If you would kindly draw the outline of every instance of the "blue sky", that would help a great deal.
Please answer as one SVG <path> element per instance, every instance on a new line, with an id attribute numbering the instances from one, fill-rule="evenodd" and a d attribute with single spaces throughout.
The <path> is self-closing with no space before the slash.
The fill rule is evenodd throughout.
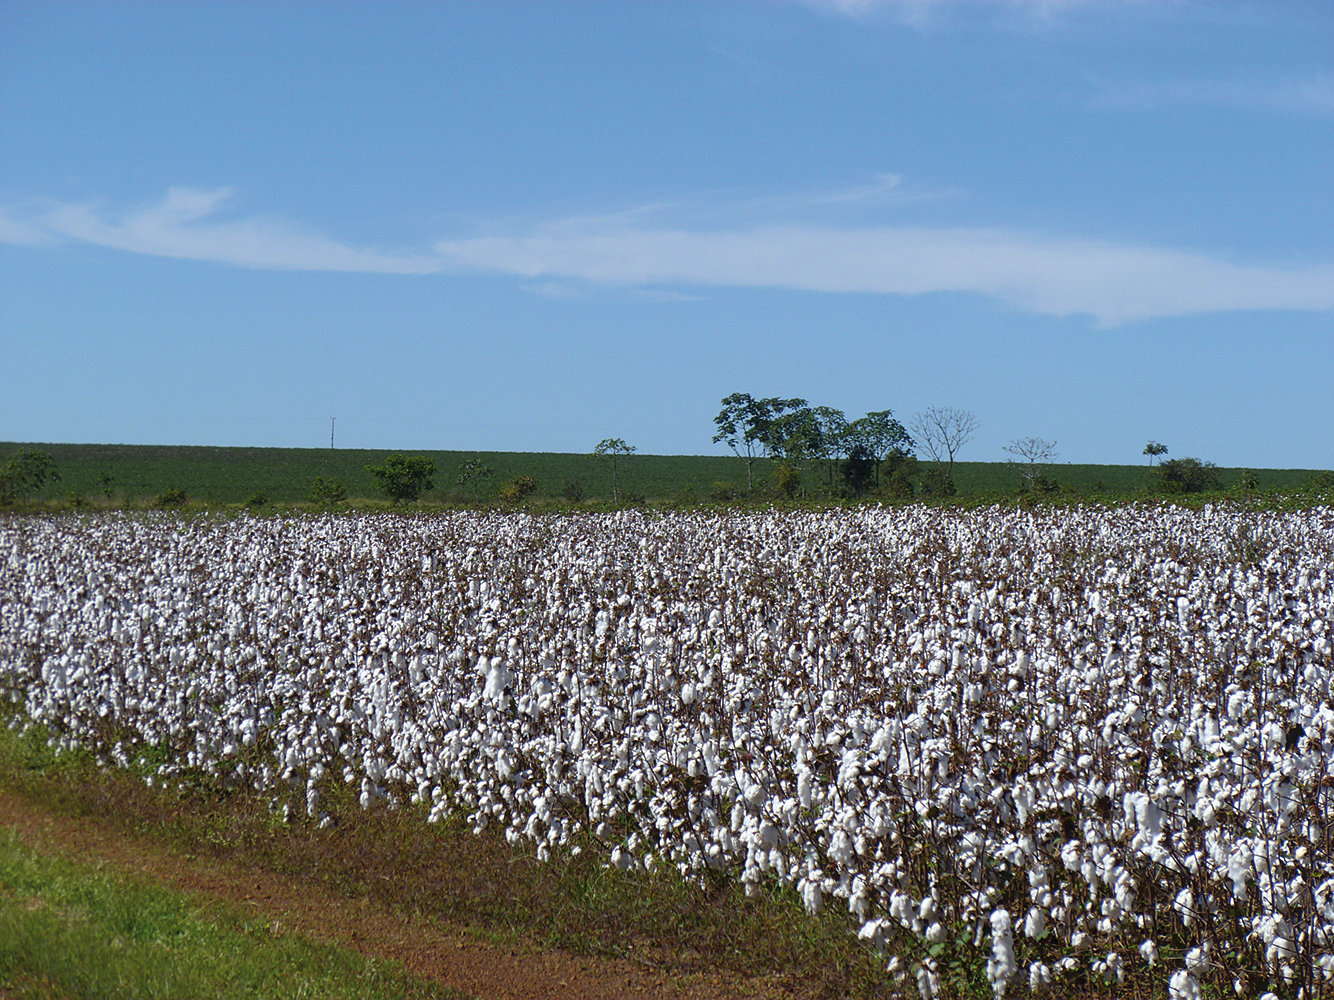
<path id="1" fill-rule="evenodd" d="M 857 415 L 889 407 L 904 421 L 931 404 L 967 408 L 981 427 L 960 458 L 999 461 L 1012 438 L 1054 438 L 1060 461 L 1137 463 L 1148 439 L 1225 466 L 1334 468 L 1334 4 L 1147 0 L 948 0 L 566 4 L 62 3 L 15 0 L 0 6 L 0 440 L 322 447 L 336 415 L 339 446 L 583 452 L 612 435 L 651 453 L 707 453 L 720 398 L 732 392 L 801 397 Z"/>

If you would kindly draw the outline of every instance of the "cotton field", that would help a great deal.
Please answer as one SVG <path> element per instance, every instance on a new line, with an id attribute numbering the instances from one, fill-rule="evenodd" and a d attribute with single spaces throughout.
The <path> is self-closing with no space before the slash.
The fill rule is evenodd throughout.
<path id="1" fill-rule="evenodd" d="M 12 723 L 50 726 L 62 746 L 94 749 L 109 766 L 135 766 L 146 744 L 170 752 L 148 781 L 171 785 L 186 777 L 265 790 L 297 823 L 330 824 L 321 796 L 337 781 L 359 789 L 361 808 L 418 808 L 425 823 L 454 812 L 546 857 L 590 849 L 621 870 L 670 863 L 691 880 L 722 869 L 754 891 L 789 885 L 812 911 L 838 906 L 905 989 L 929 999 L 949 989 L 949 959 L 981 966 L 997 997 L 1040 993 L 1068 981 L 1114 986 L 1147 967 L 1176 996 L 1334 996 L 1334 711 L 1331 707 L 1334 511 L 1271 513 L 1130 506 L 1107 510 L 930 509 L 562 516 L 487 513 L 210 521 L 121 516 L 0 520 L 0 685 L 20 708 Z"/>

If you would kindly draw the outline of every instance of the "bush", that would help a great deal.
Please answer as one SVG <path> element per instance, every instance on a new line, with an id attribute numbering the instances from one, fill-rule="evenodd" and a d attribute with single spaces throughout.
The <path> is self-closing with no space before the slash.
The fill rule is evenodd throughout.
<path id="1" fill-rule="evenodd" d="M 512 478 L 499 488 L 498 497 L 503 500 L 516 503 L 522 501 L 536 489 L 536 480 L 530 475 L 520 475 Z"/>
<path id="2" fill-rule="evenodd" d="M 944 468 L 936 467 L 927 470 L 922 477 L 921 488 L 922 495 L 933 497 L 948 497 L 957 495 L 957 489 L 954 481 L 948 471 Z"/>
<path id="3" fill-rule="evenodd" d="M 13 455 L 0 470 L 0 502 L 11 503 L 20 499 L 26 499 L 40 491 L 47 481 L 59 481 L 60 477 L 53 457 L 48 453 L 31 449 L 23 449 Z"/>
<path id="4" fill-rule="evenodd" d="M 800 489 L 803 475 L 802 470 L 786 463 L 782 463 L 774 470 L 773 477 L 779 493 L 786 498 L 793 498 Z"/>
<path id="5" fill-rule="evenodd" d="M 709 491 L 708 498 L 711 502 L 725 503 L 734 500 L 734 485 L 729 481 L 715 481 Z"/>
<path id="6" fill-rule="evenodd" d="M 97 482 L 102 496 L 109 499 L 114 495 L 114 478 L 109 474 L 103 471 L 97 478 Z"/>
<path id="7" fill-rule="evenodd" d="M 854 497 L 861 496 L 872 488 L 876 470 L 876 462 L 863 451 L 857 447 L 842 464 L 840 469 L 847 495 Z"/>
<path id="8" fill-rule="evenodd" d="M 326 480 L 322 477 L 316 477 L 311 487 L 309 495 L 310 502 L 323 506 L 330 506 L 342 503 L 346 500 L 346 494 L 342 485 L 336 480 Z"/>
<path id="9" fill-rule="evenodd" d="M 1211 463 L 1188 457 L 1161 461 L 1154 471 L 1153 485 L 1162 493 L 1175 494 L 1198 493 L 1223 488 L 1216 474 L 1216 466 Z"/>
<path id="10" fill-rule="evenodd" d="M 423 492 L 432 488 L 436 465 L 433 460 L 424 456 L 409 457 L 396 452 L 386 457 L 384 466 L 366 466 L 366 470 L 377 479 L 377 486 L 393 503 L 407 503 L 417 500 Z"/>
<path id="11" fill-rule="evenodd" d="M 881 493 L 890 498 L 898 500 L 911 499 L 915 493 L 913 484 L 906 467 L 900 467 L 895 469 L 887 479 Z"/>
<path id="12" fill-rule="evenodd" d="M 1250 470 L 1242 470 L 1238 478 L 1233 485 L 1233 490 L 1240 493 L 1249 493 L 1257 490 L 1259 485 L 1258 480 L 1254 472 Z"/>
<path id="13" fill-rule="evenodd" d="M 1306 489 L 1324 491 L 1334 490 L 1334 471 L 1326 471 L 1314 472 L 1307 481 Z"/>
<path id="14" fill-rule="evenodd" d="M 246 502 L 246 507 L 251 509 L 264 507 L 268 505 L 269 500 L 266 494 L 262 492 L 256 492 L 249 497 Z"/>
<path id="15" fill-rule="evenodd" d="M 150 505 L 156 508 L 165 509 L 179 507 L 185 504 L 189 500 L 186 493 L 181 487 L 171 487 L 151 500 Z"/>
<path id="16" fill-rule="evenodd" d="M 579 481 L 566 479 L 564 482 L 562 493 L 562 497 L 566 500 L 572 502 L 577 503 L 583 500 L 585 496 L 585 489 Z"/>

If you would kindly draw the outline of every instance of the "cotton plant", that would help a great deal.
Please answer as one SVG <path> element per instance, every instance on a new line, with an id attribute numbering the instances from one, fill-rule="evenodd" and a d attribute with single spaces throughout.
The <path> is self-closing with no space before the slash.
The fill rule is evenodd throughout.
<path id="1" fill-rule="evenodd" d="M 1327 509 L 1273 514 L 1131 506 L 1040 511 L 923 509 L 542 517 L 511 513 L 183 521 L 169 515 L 0 520 L 0 684 L 16 707 L 15 724 L 44 724 L 60 748 L 91 748 L 108 767 L 139 767 L 144 745 L 173 751 L 147 778 L 166 786 L 185 777 L 269 793 L 289 817 L 327 825 L 331 784 L 349 784 L 361 808 L 416 808 L 427 822 L 458 814 L 477 832 L 493 829 L 539 856 L 590 847 L 625 872 L 669 865 L 689 880 L 724 871 L 753 893 L 787 886 L 811 912 L 845 908 L 852 931 L 923 997 L 948 992 L 942 949 L 971 954 L 996 996 L 1049 991 L 1065 976 L 1116 984 L 1140 969 L 1162 976 L 1173 996 L 1196 996 L 1240 961 L 1281 996 L 1317 996 L 1334 988 L 1334 862 L 1323 825 L 1334 780 L 1334 711 L 1330 706 L 1333 518 Z"/>

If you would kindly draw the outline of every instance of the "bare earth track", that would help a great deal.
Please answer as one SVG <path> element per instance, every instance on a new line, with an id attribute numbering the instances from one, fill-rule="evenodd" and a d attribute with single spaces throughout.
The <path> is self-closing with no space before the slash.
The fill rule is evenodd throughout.
<path id="1" fill-rule="evenodd" d="M 251 910 L 274 922 L 275 933 L 291 932 L 378 958 L 397 961 L 414 974 L 486 1000 L 524 1000 L 559 997 L 575 1000 L 605 1000 L 643 995 L 712 1000 L 725 997 L 792 998 L 805 994 L 798 984 L 699 976 L 678 980 L 630 960 L 612 960 L 520 947 L 503 947 L 478 939 L 465 928 L 431 924 L 389 911 L 366 900 L 347 899 L 308 885 L 298 885 L 264 871 L 202 858 L 189 858 L 146 838 L 133 838 L 94 819 L 69 817 L 49 812 L 12 793 L 0 789 L 0 827 L 15 830 L 23 841 L 43 853 L 58 854 L 78 864 L 107 867 L 158 881 L 165 885 Z"/>

